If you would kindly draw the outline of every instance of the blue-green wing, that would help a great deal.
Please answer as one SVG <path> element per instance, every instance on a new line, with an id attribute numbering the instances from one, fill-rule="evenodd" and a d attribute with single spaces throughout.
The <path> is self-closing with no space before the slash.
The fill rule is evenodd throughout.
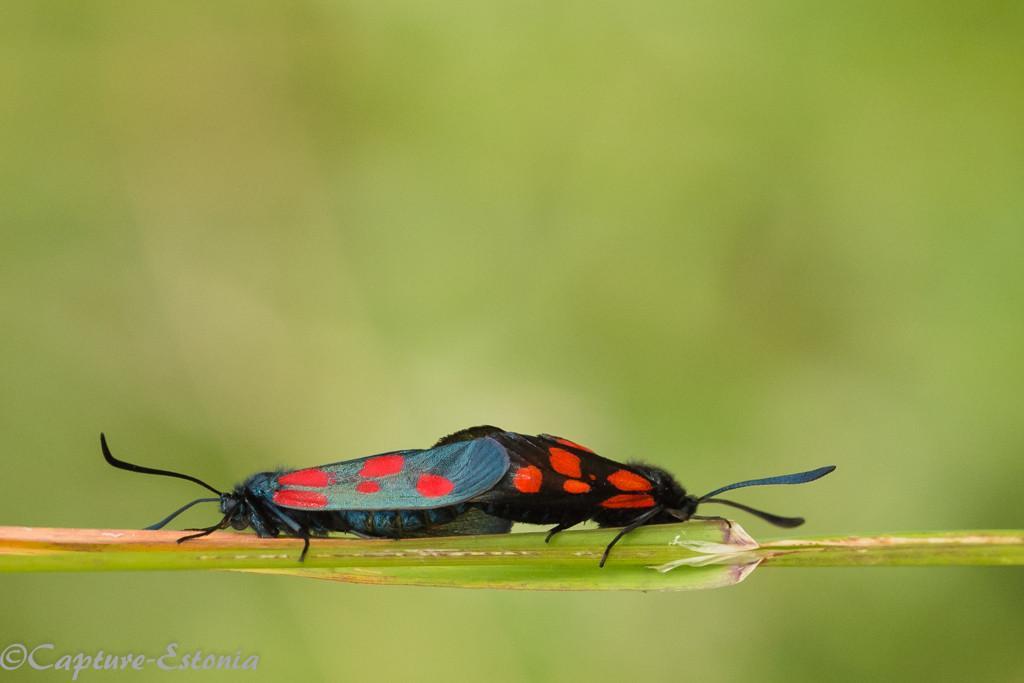
<path id="1" fill-rule="evenodd" d="M 397 451 L 300 470 L 282 473 L 275 478 L 271 500 L 282 507 L 307 510 L 369 510 L 431 509 L 462 503 L 489 490 L 503 477 L 509 467 L 509 457 L 503 446 L 493 439 L 486 437 L 452 443 L 425 450 Z"/>

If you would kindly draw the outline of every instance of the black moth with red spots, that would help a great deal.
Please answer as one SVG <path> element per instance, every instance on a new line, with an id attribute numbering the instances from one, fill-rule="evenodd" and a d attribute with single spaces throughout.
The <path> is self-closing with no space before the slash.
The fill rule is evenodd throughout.
<path id="1" fill-rule="evenodd" d="M 605 549 L 599 564 L 603 567 L 613 546 L 626 534 L 642 525 L 679 522 L 691 519 L 723 519 L 719 517 L 704 517 L 694 514 L 700 504 L 711 502 L 725 504 L 742 509 L 778 526 L 793 527 L 803 524 L 804 518 L 778 516 L 737 503 L 713 497 L 727 490 L 750 486 L 805 483 L 822 477 L 834 470 L 834 465 L 805 472 L 740 482 L 723 487 L 699 497 L 688 494 L 669 472 L 657 467 L 638 463 L 623 464 L 598 455 L 588 448 L 567 439 L 546 434 L 531 436 L 510 432 L 491 426 L 480 426 L 461 431 L 442 439 L 439 445 L 466 439 L 492 438 L 504 446 L 510 457 L 510 470 L 497 485 L 472 500 L 471 504 L 491 516 L 523 523 L 555 525 L 547 535 L 548 542 L 555 534 L 586 521 L 593 521 L 602 527 L 623 527 Z"/>
<path id="2" fill-rule="evenodd" d="M 756 485 L 805 483 L 833 471 L 834 465 L 800 473 L 734 483 L 698 498 L 687 493 L 668 472 L 657 467 L 611 461 L 574 442 L 549 435 L 530 436 L 481 425 L 446 436 L 430 449 L 396 451 L 306 469 L 257 473 L 226 493 L 192 476 L 130 464 L 114 458 L 101 434 L 101 445 L 106 462 L 120 469 L 185 479 L 213 491 L 219 497 L 194 500 L 147 529 L 159 529 L 198 502 L 218 502 L 223 516 L 219 523 L 178 539 L 179 543 L 230 527 L 241 530 L 251 527 L 260 537 L 293 536 L 305 541 L 300 561 L 307 555 L 310 537 L 341 531 L 368 537 L 402 537 L 500 533 L 508 532 L 513 522 L 554 525 L 547 537 L 591 519 L 603 527 L 623 526 L 604 552 L 599 566 L 604 566 L 611 549 L 623 535 L 642 525 L 694 520 L 698 505 L 708 502 L 724 503 L 745 510 L 784 528 L 802 524 L 804 519 L 781 517 L 713 496 L 727 490 Z"/>

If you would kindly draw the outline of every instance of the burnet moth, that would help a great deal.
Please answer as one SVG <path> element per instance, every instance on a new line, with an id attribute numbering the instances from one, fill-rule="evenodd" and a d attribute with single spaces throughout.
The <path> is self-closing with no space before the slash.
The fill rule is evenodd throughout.
<path id="1" fill-rule="evenodd" d="M 695 515 L 697 507 L 705 503 L 720 503 L 741 509 L 777 526 L 791 528 L 803 524 L 805 520 L 799 517 L 783 517 L 715 496 L 729 490 L 753 486 L 807 483 L 823 477 L 836 468 L 832 465 L 798 473 L 743 481 L 718 488 L 700 497 L 689 495 L 673 476 L 661 468 L 638 463 L 623 464 L 598 455 L 588 448 L 570 440 L 546 434 L 531 436 L 504 431 L 496 427 L 485 426 L 467 429 L 444 438 L 440 443 L 469 439 L 490 438 L 502 445 L 510 457 L 510 469 L 495 486 L 472 500 L 472 504 L 492 516 L 516 522 L 556 525 L 547 534 L 548 542 L 556 534 L 590 519 L 602 527 L 623 527 L 605 549 L 599 564 L 603 568 L 613 546 L 626 534 L 642 525 L 679 522 L 694 519 L 725 519 Z"/>
<path id="2" fill-rule="evenodd" d="M 309 537 L 326 535 L 330 531 L 348 532 L 363 537 L 397 538 L 414 536 L 501 533 L 510 531 L 513 522 L 489 516 L 473 508 L 467 501 L 493 487 L 509 469 L 509 459 L 503 447 L 491 438 L 457 442 L 423 450 L 396 451 L 309 468 L 256 473 L 225 493 L 190 475 L 127 463 L 114 457 L 101 433 L 101 447 L 105 460 L 112 466 L 134 472 L 180 478 L 199 484 L 218 495 L 214 498 L 199 498 L 186 504 L 146 530 L 159 530 L 179 515 L 198 503 L 218 502 L 223 517 L 217 524 L 201 529 L 187 529 L 196 533 L 177 539 L 180 543 L 231 527 L 239 531 L 251 527 L 259 537 L 291 536 L 304 539 L 300 562 L 309 550 Z"/>
<path id="3" fill-rule="evenodd" d="M 299 470 L 256 473 L 227 493 L 189 475 L 130 464 L 113 457 L 102 434 L 103 457 L 114 467 L 136 472 L 181 478 L 204 486 L 219 497 L 193 500 L 147 529 L 160 529 L 191 506 L 204 502 L 219 502 L 223 518 L 216 524 L 178 539 L 179 543 L 230 527 L 241 530 L 251 527 L 261 537 L 285 535 L 304 539 L 301 561 L 308 551 L 310 537 L 337 531 L 368 537 L 405 537 L 508 532 L 513 522 L 553 525 L 546 538 L 591 519 L 602 527 L 623 527 L 606 548 L 599 564 L 603 567 L 613 546 L 626 534 L 642 525 L 717 518 L 695 515 L 698 506 L 710 502 L 736 507 L 781 527 L 797 527 L 805 521 L 797 517 L 782 517 L 716 496 L 726 491 L 751 486 L 807 483 L 835 470 L 833 465 L 800 473 L 736 482 L 699 497 L 689 495 L 666 470 L 644 464 L 624 464 L 602 457 L 575 442 L 549 435 L 530 436 L 481 425 L 446 436 L 430 449 L 396 451 Z"/>

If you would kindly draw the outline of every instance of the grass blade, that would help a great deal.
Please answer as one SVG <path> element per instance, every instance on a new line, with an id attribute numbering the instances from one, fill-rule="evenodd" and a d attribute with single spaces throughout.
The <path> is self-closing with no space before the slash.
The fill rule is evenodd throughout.
<path id="1" fill-rule="evenodd" d="M 645 526 L 626 536 L 616 547 L 606 568 L 599 569 L 596 562 L 617 530 L 603 529 L 564 532 L 545 545 L 543 533 L 530 533 L 393 540 L 340 538 L 314 539 L 305 564 L 296 562 L 303 542 L 295 539 L 261 539 L 249 534 L 225 532 L 177 545 L 183 532 L 12 527 L 0 527 L 0 572 L 207 570 L 231 570 L 276 574 L 363 584 L 547 590 L 689 590 L 723 587 L 741 582 L 757 567 L 909 566 L 1024 566 L 1024 531 L 956 531 L 771 540 L 758 545 L 738 524 L 694 521 L 683 524 Z"/>

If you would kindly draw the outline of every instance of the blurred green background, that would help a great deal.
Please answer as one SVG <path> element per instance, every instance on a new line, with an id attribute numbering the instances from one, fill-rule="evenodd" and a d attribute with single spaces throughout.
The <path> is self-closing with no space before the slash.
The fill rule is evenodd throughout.
<path id="1" fill-rule="evenodd" d="M 838 473 L 807 488 L 750 490 L 743 501 L 807 518 L 806 534 L 1022 526 L 1024 426 L 1019 395 L 1024 379 L 1024 14 L 1019 3 L 493 3 L 348 2 L 114 3 L 11 2 L 0 8 L 0 299 L 2 306 L 0 421 L 4 443 L 3 525 L 143 527 L 201 492 L 185 483 L 129 475 L 103 466 L 96 439 L 102 428 L 125 459 L 192 472 L 222 487 L 274 465 L 300 466 L 432 443 L 439 435 L 477 423 L 565 435 L 616 459 L 641 458 L 668 467 L 697 492 L 734 480 L 837 463 Z M 1024 578 L 1016 569 L 764 570 L 733 589 L 685 594 L 544 594 L 359 587 L 263 576 L 187 574 L 4 576 L 0 636 L 7 642 L 55 642 L 60 651 L 162 652 L 165 645 L 261 655 L 259 671 L 236 680 L 598 681 L 1023 680 Z M 181 526 L 211 523 L 210 508 L 189 513 Z M 759 520 L 741 518 L 755 536 L 776 533 Z M 12 677 L 54 681 L 67 675 L 20 672 Z M 180 680 L 151 670 L 131 680 Z"/>

